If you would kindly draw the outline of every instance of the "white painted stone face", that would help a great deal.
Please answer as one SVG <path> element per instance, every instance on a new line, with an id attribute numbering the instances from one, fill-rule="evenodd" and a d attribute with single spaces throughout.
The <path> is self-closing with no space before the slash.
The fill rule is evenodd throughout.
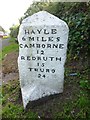
<path id="1" fill-rule="evenodd" d="M 64 63 L 65 65 L 67 47 L 68 35 L 69 30 L 67 24 L 63 21 L 51 14 L 45 11 L 41 11 L 23 20 L 21 25 L 20 28 L 18 37 L 19 45 L 19 52 L 18 63 L 20 80 L 22 95 L 24 108 L 25 108 L 28 102 L 31 101 L 37 100 L 43 97 L 48 96 L 54 94 L 61 93 L 63 92 L 64 74 Z"/>

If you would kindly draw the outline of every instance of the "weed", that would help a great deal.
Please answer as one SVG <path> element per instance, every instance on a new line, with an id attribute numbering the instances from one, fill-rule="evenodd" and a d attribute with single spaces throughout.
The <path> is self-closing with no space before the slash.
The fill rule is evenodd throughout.
<path id="1" fill-rule="evenodd" d="M 83 88 L 90 89 L 89 81 L 87 80 L 82 79 L 81 81 L 80 79 L 80 87 Z"/>

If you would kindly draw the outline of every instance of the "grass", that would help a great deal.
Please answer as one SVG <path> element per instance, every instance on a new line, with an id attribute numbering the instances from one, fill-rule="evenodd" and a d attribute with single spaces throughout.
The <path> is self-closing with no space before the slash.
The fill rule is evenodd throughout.
<path id="1" fill-rule="evenodd" d="M 11 52 L 14 51 L 18 50 L 18 44 L 16 44 L 14 38 L 10 38 L 10 45 L 9 45 L 5 47 L 4 47 L 2 51 L 0 51 L 0 61 L 4 59 L 5 55 L 6 55 Z"/>
<path id="2" fill-rule="evenodd" d="M 3 119 L 7 118 L 14 119 L 24 119 L 22 120 L 30 118 L 29 119 L 31 118 L 31 120 L 36 120 L 34 119 L 38 117 L 36 117 L 37 115 L 31 112 L 27 112 L 22 109 L 24 108 L 19 105 L 15 105 L 11 103 L 8 103 L 4 109 L 3 108 L 3 113 L 5 113 L 1 115 L 3 115 Z"/>
<path id="3" fill-rule="evenodd" d="M 13 51 L 17 51 L 18 49 L 18 44 L 16 44 L 14 38 L 10 38 L 10 45 L 7 46 L 3 48 L 4 49 L 0 51 L 0 65 L 2 61 L 7 54 Z M 7 97 L 5 97 L 3 100 L 2 97 L 1 90 L 2 92 L 1 88 L 2 89 L 0 85 L 0 117 L 2 113 L 1 108 L 2 101 L 5 102 L 6 102 Z M 5 95 L 7 96 L 9 95 Z"/>
<path id="4" fill-rule="evenodd" d="M 0 85 L 0 120 L 2 117 L 2 87 Z"/>
<path id="5" fill-rule="evenodd" d="M 19 81 L 15 80 L 10 82 L 6 85 L 3 85 L 2 89 L 3 87 L 2 95 L 3 93 L 2 100 L 2 105 L 3 105 L 2 109 L 2 113 L 3 119 L 8 119 L 6 118 L 13 119 L 21 119 L 25 120 L 23 119 L 28 119 L 28 118 L 32 120 L 34 120 L 38 117 L 37 114 L 38 113 L 33 113 L 33 112 L 29 110 L 27 113 L 23 108 L 22 102 L 18 99 L 20 99 L 20 86 Z M 17 102 L 20 101 L 20 103 Z"/>

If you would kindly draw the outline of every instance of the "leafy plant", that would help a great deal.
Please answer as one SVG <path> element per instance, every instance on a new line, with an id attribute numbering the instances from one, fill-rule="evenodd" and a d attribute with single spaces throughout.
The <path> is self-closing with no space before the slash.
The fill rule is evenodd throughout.
<path id="1" fill-rule="evenodd" d="M 87 80 L 81 80 L 80 83 L 80 87 L 88 89 L 90 89 L 89 81 Z"/>

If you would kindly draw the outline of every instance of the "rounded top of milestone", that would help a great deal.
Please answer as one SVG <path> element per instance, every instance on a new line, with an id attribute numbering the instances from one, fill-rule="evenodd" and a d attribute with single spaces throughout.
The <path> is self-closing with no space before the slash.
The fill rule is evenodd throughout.
<path id="1" fill-rule="evenodd" d="M 27 24 L 27 26 L 30 25 L 31 26 L 35 26 L 46 25 L 50 26 L 51 25 L 58 25 L 64 27 L 62 26 L 66 26 L 67 30 L 68 28 L 68 27 L 66 23 L 67 22 L 65 22 L 57 17 L 51 14 L 46 11 L 40 11 L 26 18 L 22 21 L 22 24 Z"/>

